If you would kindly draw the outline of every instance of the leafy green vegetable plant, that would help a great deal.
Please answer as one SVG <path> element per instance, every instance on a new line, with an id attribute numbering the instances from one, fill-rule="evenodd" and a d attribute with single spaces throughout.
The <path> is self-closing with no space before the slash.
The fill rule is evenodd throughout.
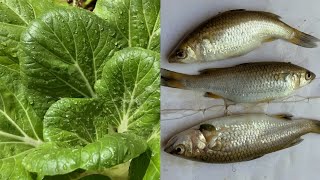
<path id="1" fill-rule="evenodd" d="M 160 0 L 145 1 L 137 0 L 98 0 L 94 12 L 72 7 L 62 6 L 60 2 L 47 0 L 0 0 L 0 179 L 98 179 L 130 179 L 134 180 L 145 179 L 160 179 L 160 158 L 159 91 L 160 5 Z"/>

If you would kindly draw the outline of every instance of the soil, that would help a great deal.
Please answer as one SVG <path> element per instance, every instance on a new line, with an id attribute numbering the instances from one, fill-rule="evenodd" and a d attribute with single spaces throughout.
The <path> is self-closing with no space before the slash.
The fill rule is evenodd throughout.
<path id="1" fill-rule="evenodd" d="M 81 7 L 88 10 L 93 11 L 94 8 L 96 4 L 97 0 L 65 0 L 71 5 L 75 5 L 74 4 L 78 7 Z M 90 3 L 86 4 L 87 1 Z"/>

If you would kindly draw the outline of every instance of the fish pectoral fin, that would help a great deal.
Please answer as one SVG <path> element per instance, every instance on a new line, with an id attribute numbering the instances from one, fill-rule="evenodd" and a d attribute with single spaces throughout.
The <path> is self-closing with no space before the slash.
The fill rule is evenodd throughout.
<path id="1" fill-rule="evenodd" d="M 206 92 L 204 95 L 204 97 L 207 97 L 217 99 L 225 99 L 223 97 L 210 92 Z"/>
<path id="2" fill-rule="evenodd" d="M 208 145 L 210 146 L 214 146 L 216 143 L 213 139 L 213 138 L 217 133 L 216 134 L 216 130 L 215 126 L 214 126 L 210 124 L 201 124 L 199 129 L 202 133 L 208 143 L 212 145 Z"/>
<path id="3" fill-rule="evenodd" d="M 256 103 L 268 103 L 274 100 L 274 98 L 266 98 L 268 99 L 261 100 Z"/>
<path id="4" fill-rule="evenodd" d="M 278 118 L 282 120 L 292 120 L 293 115 L 289 114 L 276 114 L 278 115 L 273 115 L 273 117 Z"/>
<path id="5" fill-rule="evenodd" d="M 279 79 L 282 80 L 286 80 L 286 78 L 291 74 L 289 73 L 281 73 L 278 77 L 278 81 Z"/>
<path id="6" fill-rule="evenodd" d="M 304 139 L 300 138 L 299 138 L 295 140 L 291 142 L 291 143 L 284 147 L 284 149 L 289 148 L 296 145 L 300 144 Z"/>
<path id="7" fill-rule="evenodd" d="M 211 142 L 208 144 L 208 148 L 212 150 L 218 151 L 221 150 L 222 146 L 221 142 L 219 141 L 215 142 Z"/>

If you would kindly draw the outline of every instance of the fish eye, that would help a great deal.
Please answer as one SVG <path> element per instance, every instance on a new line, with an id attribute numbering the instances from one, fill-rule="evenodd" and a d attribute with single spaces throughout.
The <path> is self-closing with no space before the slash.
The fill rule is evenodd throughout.
<path id="1" fill-rule="evenodd" d="M 310 71 L 307 71 L 306 76 L 305 74 L 305 78 L 306 80 L 310 80 L 312 77 L 312 75 Z"/>
<path id="2" fill-rule="evenodd" d="M 176 153 L 181 155 L 182 154 L 184 153 L 185 149 L 183 145 L 178 145 L 175 149 Z"/>
<path id="3" fill-rule="evenodd" d="M 186 58 L 186 54 L 184 50 L 180 49 L 176 51 L 176 57 L 180 59 L 182 59 Z"/>

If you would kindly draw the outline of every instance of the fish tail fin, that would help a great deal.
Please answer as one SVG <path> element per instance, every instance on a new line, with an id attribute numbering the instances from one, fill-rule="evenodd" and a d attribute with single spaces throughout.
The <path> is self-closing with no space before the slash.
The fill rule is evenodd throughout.
<path id="1" fill-rule="evenodd" d="M 317 133 L 320 134 L 320 121 L 318 120 L 312 120 L 312 122 L 313 126 L 312 126 L 311 130 L 313 133 Z"/>
<path id="2" fill-rule="evenodd" d="M 188 75 L 171 71 L 165 69 L 161 69 L 161 85 L 164 86 L 175 88 L 184 89 L 186 89 L 184 81 Z"/>
<path id="3" fill-rule="evenodd" d="M 294 34 L 292 38 L 288 40 L 292 43 L 303 47 L 310 48 L 318 47 L 317 46 L 316 42 L 319 42 L 320 40 L 320 39 L 317 38 L 311 35 L 305 33 L 298 30 L 294 29 Z"/>

